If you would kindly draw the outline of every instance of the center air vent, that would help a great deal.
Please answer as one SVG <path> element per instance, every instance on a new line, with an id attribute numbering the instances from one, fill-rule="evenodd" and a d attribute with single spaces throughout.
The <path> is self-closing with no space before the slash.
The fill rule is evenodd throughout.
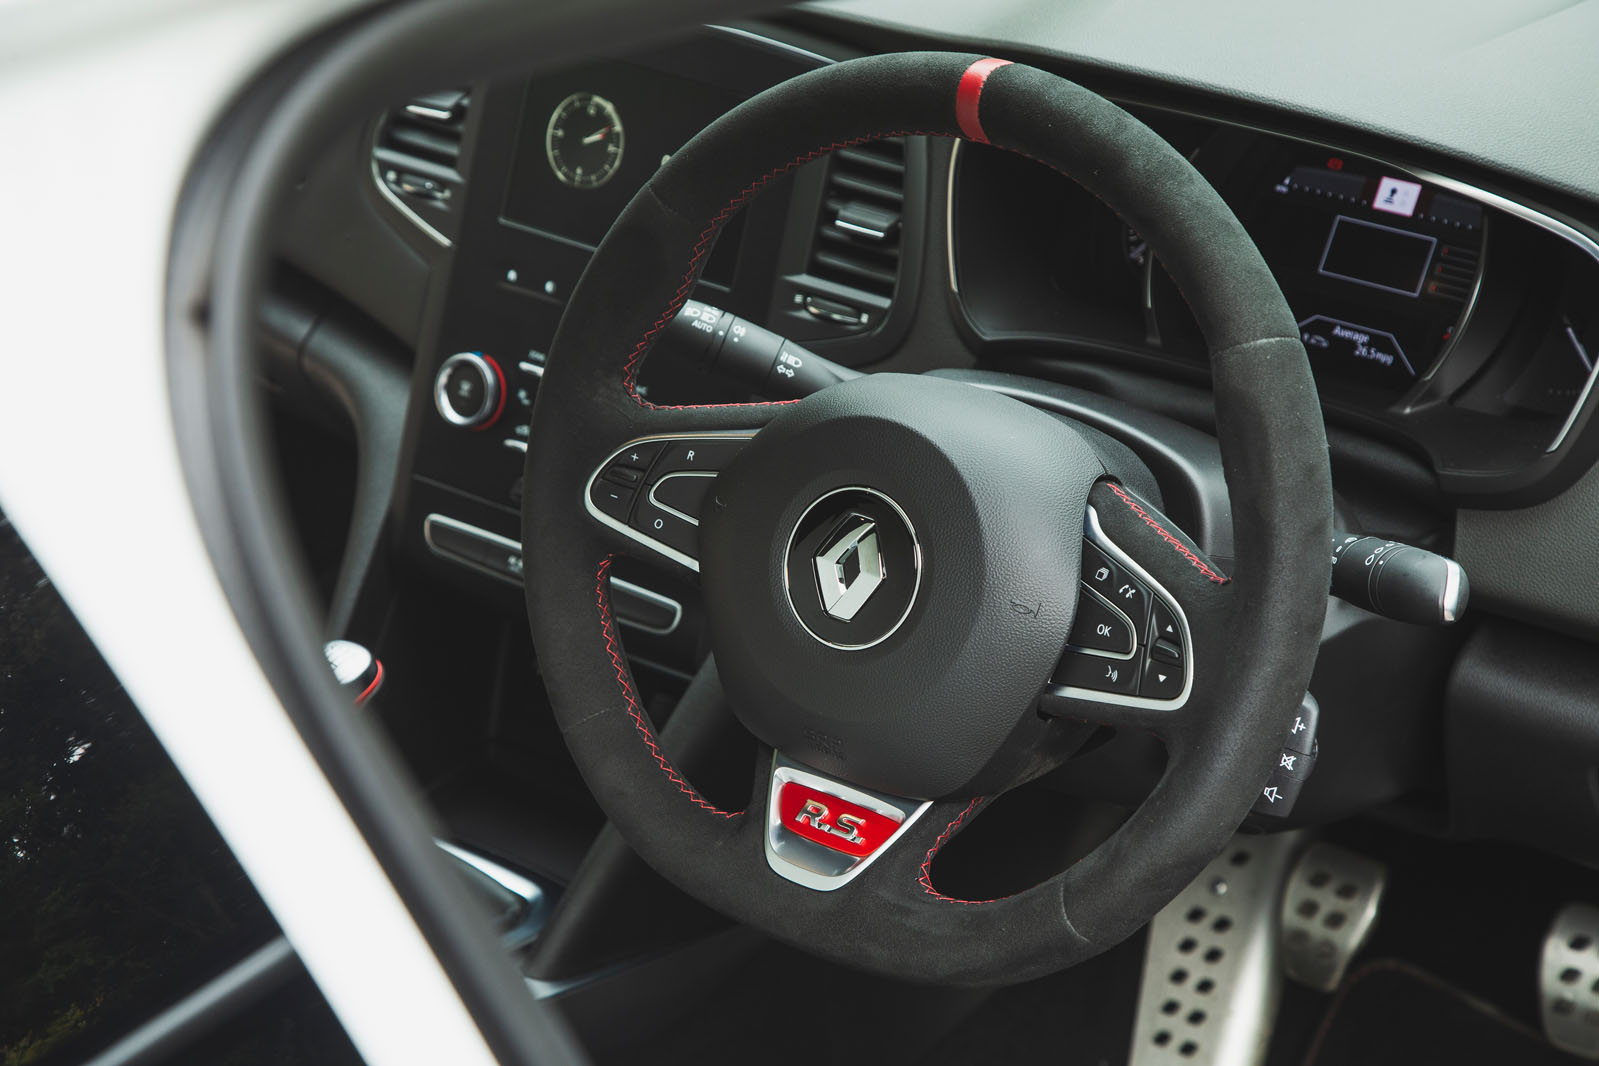
<path id="1" fill-rule="evenodd" d="M 386 114 L 379 124 L 373 150 L 373 172 L 379 186 L 408 217 L 441 243 L 448 243 L 456 236 L 459 205 L 465 187 L 460 165 L 462 139 L 471 99 L 467 90 L 447 90 L 419 96 Z"/>
<path id="2" fill-rule="evenodd" d="M 892 138 L 839 150 L 831 155 L 808 270 L 810 276 L 837 285 L 836 295 L 844 304 L 859 304 L 861 311 L 886 308 L 898 283 L 905 198 L 906 155 L 904 139 Z"/>

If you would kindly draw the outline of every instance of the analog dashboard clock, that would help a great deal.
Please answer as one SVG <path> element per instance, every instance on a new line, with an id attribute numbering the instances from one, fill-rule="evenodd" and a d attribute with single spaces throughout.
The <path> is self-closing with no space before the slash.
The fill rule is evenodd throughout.
<path id="1" fill-rule="evenodd" d="M 546 130 L 546 155 L 552 171 L 563 184 L 580 189 L 591 189 L 601 187 L 614 176 L 620 166 L 624 151 L 624 130 L 618 111 L 609 100 L 590 92 L 576 92 L 563 99 L 552 112 Z"/>

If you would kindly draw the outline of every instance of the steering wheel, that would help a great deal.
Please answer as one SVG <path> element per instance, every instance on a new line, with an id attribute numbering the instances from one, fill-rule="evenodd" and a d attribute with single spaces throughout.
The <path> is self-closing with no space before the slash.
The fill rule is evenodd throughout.
<path id="1" fill-rule="evenodd" d="M 673 156 L 619 216 L 573 294 L 550 353 L 532 424 L 523 519 L 528 611 L 545 683 L 566 742 L 599 803 L 630 845 L 668 880 L 729 916 L 823 956 L 888 974 L 964 985 L 1025 980 L 1083 961 L 1138 930 L 1223 848 L 1265 786 L 1310 677 L 1327 600 L 1332 503 L 1327 449 L 1317 396 L 1295 322 L 1267 265 L 1225 203 L 1184 159 L 1146 126 L 1093 92 L 1039 69 L 971 55 L 908 52 L 839 63 L 784 83 L 733 109 Z M 1093 434 L 1009 398 L 953 381 L 883 373 L 832 386 L 799 402 L 667 407 L 648 403 L 634 387 L 640 361 L 686 300 L 720 227 L 763 186 L 825 153 L 887 136 L 956 136 L 1014 151 L 1053 167 L 1099 196 L 1150 243 L 1190 304 L 1206 337 L 1237 555 L 1229 578 L 1129 483 L 1124 454 L 1094 447 Z M 1156 787 L 1111 837 L 1067 870 L 1005 899 L 956 899 L 937 890 L 932 858 L 997 795 L 1059 764 L 1070 750 L 1068 720 L 1147 730 L 1165 742 L 1168 762 Z M 608 573 L 618 552 L 675 564 L 700 576 L 717 670 L 736 718 L 762 745 L 750 809 L 721 810 L 666 757 L 630 676 L 608 600 Z"/>

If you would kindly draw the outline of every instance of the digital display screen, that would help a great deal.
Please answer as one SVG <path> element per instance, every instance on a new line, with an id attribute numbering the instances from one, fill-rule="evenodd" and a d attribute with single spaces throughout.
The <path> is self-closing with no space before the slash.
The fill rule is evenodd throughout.
<path id="1" fill-rule="evenodd" d="M 673 152 L 740 100 L 725 90 L 633 64 L 603 60 L 531 80 L 525 95 L 521 130 L 501 214 L 506 220 L 593 247 L 599 243 L 627 202 Z"/>
<path id="2" fill-rule="evenodd" d="M 1377 289 L 1412 297 L 1419 295 L 1437 243 L 1434 237 L 1337 214 L 1333 220 L 1319 268 L 1321 274 Z"/>

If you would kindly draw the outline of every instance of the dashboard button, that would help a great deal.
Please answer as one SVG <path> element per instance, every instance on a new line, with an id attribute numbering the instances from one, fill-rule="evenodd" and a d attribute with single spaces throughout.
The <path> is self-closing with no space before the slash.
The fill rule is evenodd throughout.
<path id="1" fill-rule="evenodd" d="M 478 352 L 461 352 L 451 356 L 443 362 L 436 376 L 434 388 L 435 407 L 444 419 L 454 425 L 471 429 L 485 429 L 496 421 L 504 405 L 504 378 L 496 362 Z"/>
<path id="2" fill-rule="evenodd" d="M 1111 607 L 1084 583 L 1080 589 L 1076 616 L 1068 638 L 1068 644 L 1074 647 L 1091 649 L 1121 655 L 1132 654 L 1136 643 L 1135 631 L 1126 617 Z"/>
<path id="3" fill-rule="evenodd" d="M 1061 661 L 1052 679 L 1056 684 L 1109 693 L 1132 695 L 1138 690 L 1139 667 L 1136 661 L 1109 658 L 1068 651 Z"/>
<path id="4" fill-rule="evenodd" d="M 601 480 L 595 482 L 591 490 L 591 499 L 595 507 L 604 514 L 621 522 L 626 522 L 636 494 L 634 489 Z"/>

